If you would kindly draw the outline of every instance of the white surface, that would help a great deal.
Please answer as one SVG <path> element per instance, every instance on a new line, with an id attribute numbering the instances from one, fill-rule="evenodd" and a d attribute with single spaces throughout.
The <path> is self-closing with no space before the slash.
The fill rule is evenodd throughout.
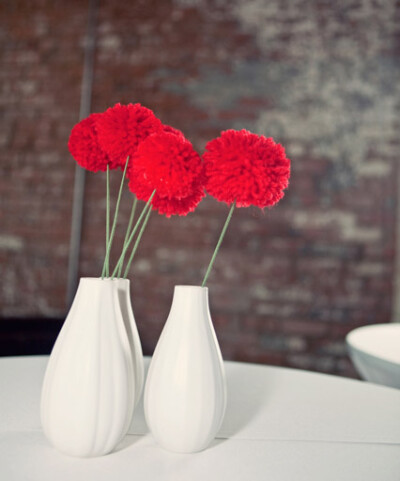
<path id="1" fill-rule="evenodd" d="M 44 432 L 49 441 L 62 452 L 75 456 L 100 456 L 113 450 L 126 434 L 131 423 L 135 400 L 135 382 L 131 349 L 125 324 L 122 314 L 118 289 L 119 281 L 96 278 L 84 278 L 80 281 L 74 301 L 52 351 L 44 379 L 41 401 L 41 419 Z"/>
<path id="2" fill-rule="evenodd" d="M 238 480 L 265 481 L 400 481 L 400 391 L 367 383 L 300 371 L 239 363 L 225 363 L 228 386 L 228 405 L 223 425 L 217 439 L 207 450 L 194 454 L 174 454 L 159 448 L 149 434 L 143 436 L 129 435 L 115 453 L 100 458 L 86 459 L 71 458 L 61 454 L 49 445 L 41 432 L 39 414 L 40 387 L 47 361 L 47 357 L 0 358 L 0 480 L 54 481 L 131 480 L 171 481 Z M 147 432 L 140 403 L 130 432 Z"/>
<path id="3" fill-rule="evenodd" d="M 147 423 L 156 441 L 165 448 L 174 452 L 191 453 L 203 450 L 210 444 L 221 426 L 226 406 L 226 383 L 223 363 L 221 354 L 210 315 L 208 301 L 208 288 L 196 286 L 175 286 L 171 310 L 157 345 L 149 368 L 144 395 L 144 410 Z"/>
<path id="4" fill-rule="evenodd" d="M 400 323 L 392 323 L 367 326 L 355 329 L 347 335 L 346 341 L 351 358 L 355 366 L 362 377 L 368 381 L 396 388 L 400 388 Z"/>
<path id="5" fill-rule="evenodd" d="M 208 450 L 193 454 L 177 454 L 155 447 L 154 442 L 150 437 L 128 436 L 120 451 L 100 458 L 70 458 L 51 448 L 46 441 L 41 432 L 0 434 L 1 480 L 15 481 L 154 481 L 398 481 L 400 470 L 399 447 L 390 445 L 349 445 L 345 444 L 278 442 L 274 441 L 216 440 Z"/>

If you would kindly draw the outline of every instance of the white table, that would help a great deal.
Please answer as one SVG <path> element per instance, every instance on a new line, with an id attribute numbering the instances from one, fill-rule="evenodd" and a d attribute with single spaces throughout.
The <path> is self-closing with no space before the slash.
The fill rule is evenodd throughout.
<path id="1" fill-rule="evenodd" d="M 400 481 L 400 391 L 367 383 L 297 370 L 231 362 L 226 363 L 229 396 L 226 416 L 219 435 L 210 448 L 198 454 L 176 454 L 165 451 L 157 446 L 148 432 L 144 419 L 142 405 L 137 408 L 129 434 L 115 453 L 99 458 L 84 459 L 72 458 L 61 454 L 49 445 L 41 430 L 39 415 L 40 389 L 48 357 L 0 358 L 0 481 L 89 481 L 93 480 L 138 481 L 198 481 L 229 480 L 262 481 Z"/>

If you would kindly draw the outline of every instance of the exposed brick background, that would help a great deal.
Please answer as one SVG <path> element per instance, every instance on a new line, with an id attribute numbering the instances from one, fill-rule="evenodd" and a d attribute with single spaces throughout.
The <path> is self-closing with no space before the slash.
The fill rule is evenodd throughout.
<path id="1" fill-rule="evenodd" d="M 355 375 L 345 351 L 344 338 L 348 331 L 360 325 L 390 321 L 393 315 L 396 254 L 400 93 L 400 3 L 394 0 L 333 2 L 313 0 L 194 0 L 118 2 L 99 0 L 97 42 L 92 111 L 101 111 L 117 102 L 139 102 L 153 109 L 162 121 L 181 129 L 200 151 L 208 140 L 228 128 L 245 128 L 274 138 L 283 144 L 292 162 L 291 186 L 280 205 L 264 213 L 251 209 L 237 209 L 209 281 L 212 314 L 224 358 L 289 366 L 345 375 Z M 0 242 L 0 316 L 9 323 L 25 318 L 57 318 L 64 317 L 74 166 L 67 149 L 68 133 L 78 118 L 87 12 L 86 1 L 2 1 L 0 8 L 0 112 L 1 225 Z M 174 284 L 199 284 L 227 213 L 227 207 L 207 198 L 189 217 L 166 219 L 153 214 L 131 272 L 133 305 L 145 352 L 151 354 L 169 311 Z M 99 276 L 104 250 L 105 176 L 87 174 L 80 276 Z M 131 199 L 127 191 L 123 200 L 121 221 L 127 222 Z M 113 174 L 113 193 L 118 189 L 119 174 Z"/>

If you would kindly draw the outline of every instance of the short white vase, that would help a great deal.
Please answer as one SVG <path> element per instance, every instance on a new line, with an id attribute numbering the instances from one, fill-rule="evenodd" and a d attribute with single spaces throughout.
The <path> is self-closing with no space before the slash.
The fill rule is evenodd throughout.
<path id="1" fill-rule="evenodd" d="M 42 388 L 41 407 L 41 419 L 44 432 L 49 441 L 60 451 L 72 456 L 87 457 L 100 456 L 111 452 L 123 438 L 129 428 L 136 399 L 135 375 L 132 348 L 137 331 L 132 326 L 129 312 L 130 304 L 127 299 L 129 284 L 117 280 L 93 278 L 82 278 L 67 318 L 53 348 L 48 364 Z"/>
<path id="2" fill-rule="evenodd" d="M 208 301 L 208 288 L 195 286 L 176 286 L 170 313 L 155 350 L 150 366 L 145 386 L 144 405 L 146 421 L 156 441 L 167 450 L 184 453 L 190 453 L 204 450 L 215 437 L 221 425 L 225 413 L 227 393 L 223 361 L 210 315 Z"/>

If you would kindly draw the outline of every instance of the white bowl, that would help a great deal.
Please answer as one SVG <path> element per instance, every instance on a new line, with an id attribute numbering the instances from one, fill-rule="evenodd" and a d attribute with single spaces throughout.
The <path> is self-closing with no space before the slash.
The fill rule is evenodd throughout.
<path id="1" fill-rule="evenodd" d="M 400 323 L 392 323 L 360 327 L 350 332 L 346 337 L 346 342 L 351 359 L 361 377 L 368 381 L 396 388 L 400 388 Z"/>

